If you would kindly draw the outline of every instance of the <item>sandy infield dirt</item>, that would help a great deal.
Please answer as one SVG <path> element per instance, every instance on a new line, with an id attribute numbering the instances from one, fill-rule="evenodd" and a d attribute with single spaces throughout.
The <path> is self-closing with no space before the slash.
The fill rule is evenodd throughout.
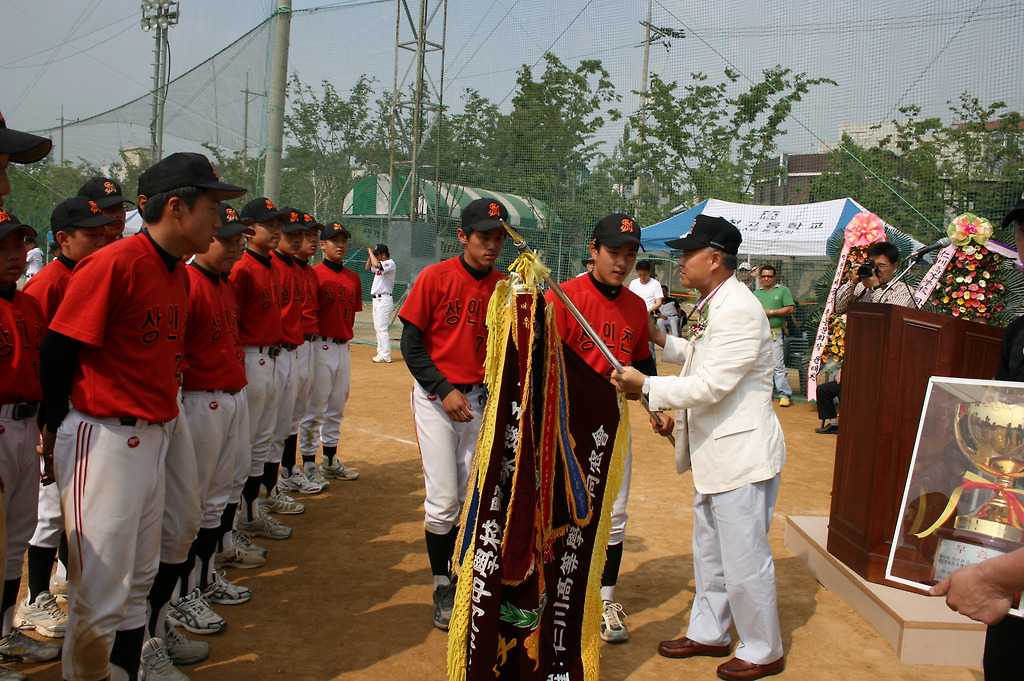
<path id="1" fill-rule="evenodd" d="M 279 678 L 295 681 L 359 680 L 440 681 L 446 679 L 445 656 L 446 634 L 432 627 L 431 579 L 423 538 L 423 483 L 409 403 L 411 378 L 397 350 L 392 365 L 371 363 L 375 349 L 365 344 L 352 344 L 352 390 L 343 423 L 339 453 L 346 464 L 360 472 L 359 480 L 333 483 L 320 495 L 300 499 L 308 505 L 305 515 L 278 517 L 295 531 L 291 540 L 260 542 L 269 549 L 267 566 L 253 570 L 227 569 L 227 579 L 252 587 L 255 596 L 248 604 L 215 608 L 230 623 L 224 633 L 203 638 L 213 647 L 208 661 L 181 670 L 195 681 L 258 681 Z M 846 603 L 820 586 L 799 558 L 784 548 L 786 515 L 828 515 L 836 438 L 813 433 L 818 423 L 813 405 L 797 403 L 786 409 L 776 408 L 786 436 L 788 455 L 770 536 L 776 561 L 779 607 L 788 668 L 780 678 L 796 681 L 826 679 L 981 680 L 979 669 L 902 664 L 890 646 Z M 690 474 L 676 475 L 671 446 L 651 431 L 641 408 L 631 408 L 634 462 L 627 537 L 616 595 L 628 616 L 629 642 L 618 645 L 602 644 L 601 681 L 663 681 L 667 678 L 714 679 L 718 658 L 672 660 L 658 656 L 657 642 L 684 634 L 694 590 L 690 549 L 693 483 Z M 60 680 L 59 663 L 10 665 L 38 681 Z M 661 374 L 673 374 L 679 367 L 659 362 Z"/>

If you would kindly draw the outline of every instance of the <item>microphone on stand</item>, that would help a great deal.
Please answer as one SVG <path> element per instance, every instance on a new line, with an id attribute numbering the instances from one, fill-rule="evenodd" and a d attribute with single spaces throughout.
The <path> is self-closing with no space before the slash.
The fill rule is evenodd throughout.
<path id="1" fill-rule="evenodd" d="M 923 247 L 915 251 L 910 255 L 910 259 L 915 260 L 920 260 L 925 255 L 934 251 L 947 247 L 952 243 L 951 238 L 945 237 L 929 245 Z"/>

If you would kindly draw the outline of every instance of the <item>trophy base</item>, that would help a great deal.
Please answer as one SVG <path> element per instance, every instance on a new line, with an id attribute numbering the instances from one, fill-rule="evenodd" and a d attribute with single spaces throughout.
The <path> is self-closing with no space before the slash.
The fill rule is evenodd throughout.
<path id="1" fill-rule="evenodd" d="M 957 516 L 954 529 L 993 538 L 1004 540 L 1018 544 L 1024 544 L 1024 531 L 1006 523 L 973 516 Z"/>
<path id="2" fill-rule="evenodd" d="M 976 531 L 959 529 L 960 520 L 976 520 L 987 525 L 1003 525 L 982 519 L 970 518 L 957 518 L 958 529 L 941 528 L 934 533 L 940 537 L 933 564 L 932 583 L 937 583 L 959 568 L 970 564 L 979 563 L 990 558 L 1008 553 L 1020 547 L 1020 544 L 1001 537 L 996 537 Z"/>

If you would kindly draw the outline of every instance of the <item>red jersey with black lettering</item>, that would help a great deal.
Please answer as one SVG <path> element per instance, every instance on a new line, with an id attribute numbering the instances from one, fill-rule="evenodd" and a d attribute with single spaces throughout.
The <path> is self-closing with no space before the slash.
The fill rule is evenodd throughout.
<path id="1" fill-rule="evenodd" d="M 187 268 L 191 286 L 188 321 L 185 337 L 185 355 L 183 390 L 239 390 L 247 384 L 244 363 L 244 355 L 237 337 L 237 304 L 231 283 L 225 278 L 205 270 L 194 263 Z"/>
<path id="2" fill-rule="evenodd" d="M 237 297 L 239 338 L 244 345 L 267 346 L 276 345 L 283 342 L 280 307 L 280 276 L 272 266 L 270 258 L 261 256 L 247 249 L 242 257 L 232 269 L 229 279 L 234 288 Z"/>
<path id="3" fill-rule="evenodd" d="M 355 313 L 362 310 L 361 281 L 354 271 L 341 265 L 328 261 L 324 261 L 311 269 L 317 278 L 318 332 L 321 336 L 349 340 L 353 337 L 353 328 Z"/>
<path id="4" fill-rule="evenodd" d="M 318 311 L 317 295 L 318 281 L 316 274 L 306 261 L 296 260 L 303 286 L 302 318 L 302 334 L 306 335 L 318 333 L 318 321 L 317 317 Z"/>
<path id="5" fill-rule="evenodd" d="M 298 346 L 304 342 L 302 327 L 303 282 L 298 266 L 290 256 L 281 254 L 276 251 L 271 251 L 272 268 L 278 273 L 281 283 L 280 289 L 281 313 L 281 319 L 283 335 L 283 343 Z"/>
<path id="6" fill-rule="evenodd" d="M 15 291 L 11 302 L 0 297 L 0 404 L 11 404 L 19 402 L 38 402 L 42 400 L 39 372 L 39 347 L 47 329 L 47 319 L 37 300 L 21 291 Z"/>
<path id="7" fill-rule="evenodd" d="M 620 363 L 625 365 L 651 357 L 647 320 L 648 315 L 645 301 L 624 286 L 614 300 L 609 300 L 597 289 L 589 275 L 570 280 L 561 285 L 562 290 L 596 331 Z M 545 296 L 546 302 L 553 302 L 558 330 L 560 337 L 597 372 L 607 376 L 611 376 L 612 368 L 597 346 L 579 323 L 550 289 Z"/>
<path id="8" fill-rule="evenodd" d="M 166 422 L 178 416 L 177 395 L 180 383 L 189 298 L 189 283 L 184 264 L 178 262 L 171 273 L 147 234 L 140 233 L 111 244 L 85 258 L 76 266 L 61 305 L 49 329 L 82 342 L 71 390 L 71 402 L 80 412 L 102 418 L 134 417 L 153 422 Z"/>
<path id="9" fill-rule="evenodd" d="M 506 277 L 494 268 L 479 282 L 468 272 L 458 256 L 424 268 L 419 275 L 399 313 L 399 317 L 417 326 L 423 332 L 423 344 L 438 370 L 452 384 L 482 383 L 484 378 L 484 363 L 488 330 L 485 325 L 487 307 L 496 283 Z"/>
<path id="10" fill-rule="evenodd" d="M 37 300 L 47 320 L 53 319 L 69 282 L 74 266 L 71 261 L 59 257 L 49 263 L 38 273 L 26 282 L 22 290 Z"/>

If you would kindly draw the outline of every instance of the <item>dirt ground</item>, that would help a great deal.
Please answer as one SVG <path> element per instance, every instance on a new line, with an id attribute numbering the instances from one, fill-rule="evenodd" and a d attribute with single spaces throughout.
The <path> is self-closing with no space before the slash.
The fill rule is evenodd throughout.
<path id="1" fill-rule="evenodd" d="M 248 605 L 216 607 L 230 625 L 222 634 L 205 638 L 213 648 L 209 661 L 181 669 L 195 681 L 256 681 L 273 678 L 304 680 L 445 680 L 446 634 L 432 627 L 431 580 L 424 544 L 422 521 L 423 484 L 409 404 L 411 378 L 397 351 L 390 366 L 371 363 L 375 350 L 367 344 L 352 345 L 352 391 L 342 426 L 341 457 L 361 474 L 357 481 L 333 483 L 323 494 L 302 499 L 308 506 L 305 515 L 281 517 L 295 531 L 292 539 L 281 542 L 266 541 L 268 565 L 256 570 L 228 570 L 228 579 L 251 587 L 256 593 Z M 886 641 L 843 601 L 819 585 L 802 562 L 784 547 L 786 515 L 828 515 L 836 439 L 814 433 L 817 422 L 812 405 L 797 403 L 787 409 L 777 409 L 789 449 L 771 534 L 776 563 L 779 606 L 788 666 L 782 678 L 794 680 L 840 679 L 981 680 L 980 669 L 903 665 Z M 621 645 L 602 645 L 601 680 L 662 681 L 667 677 L 712 679 L 720 659 L 671 660 L 657 655 L 657 642 L 684 633 L 693 596 L 691 553 L 692 482 L 689 474 L 675 475 L 671 446 L 651 433 L 641 410 L 632 410 L 634 464 L 625 550 L 616 594 L 628 616 L 629 642 Z M 11 665 L 38 681 L 60 680 L 59 663 Z M 675 365 L 659 364 L 662 374 L 674 373 Z M 365 324 L 359 338 L 371 339 Z"/>

